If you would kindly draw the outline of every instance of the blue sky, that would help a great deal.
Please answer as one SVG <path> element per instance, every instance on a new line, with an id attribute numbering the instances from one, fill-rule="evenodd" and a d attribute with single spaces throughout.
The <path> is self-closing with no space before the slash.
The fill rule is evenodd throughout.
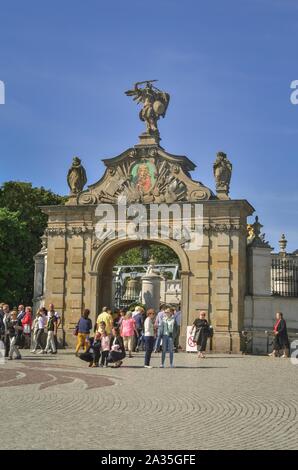
<path id="1" fill-rule="evenodd" d="M 214 189 L 212 166 L 217 150 L 225 151 L 233 164 L 231 198 L 246 199 L 255 207 L 269 242 L 276 248 L 281 232 L 287 233 L 289 251 L 298 248 L 298 106 L 290 103 L 290 83 L 298 78 L 298 0 L 148 0 L 102 1 L 54 0 L 48 1 L 24 0 L 0 0 L 0 78 L 6 85 L 6 105 L 0 105 L 0 182 L 16 179 L 47 187 L 60 194 L 68 193 L 66 174 L 74 155 L 80 156 L 87 171 L 89 185 L 98 180 L 104 169 L 100 159 L 115 156 L 136 143 L 144 125 L 139 121 L 137 105 L 123 94 L 134 82 L 149 79 L 159 79 L 158 86 L 171 94 L 171 100 L 165 120 L 160 121 L 161 145 L 170 153 L 186 155 L 198 165 L 192 176 Z"/>

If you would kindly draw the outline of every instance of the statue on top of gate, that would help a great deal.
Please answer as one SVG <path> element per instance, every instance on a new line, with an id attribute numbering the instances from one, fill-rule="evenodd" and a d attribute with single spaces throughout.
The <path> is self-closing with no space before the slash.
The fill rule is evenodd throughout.
<path id="1" fill-rule="evenodd" d="M 153 85 L 151 84 L 158 80 L 149 80 L 147 81 L 135 83 L 134 88 L 125 92 L 126 96 L 133 96 L 133 98 L 138 104 L 143 102 L 143 107 L 139 114 L 140 119 L 146 123 L 146 134 L 153 136 L 159 140 L 159 131 L 157 126 L 157 122 L 162 115 L 163 119 L 165 116 L 170 99 L 170 95 L 167 93 L 162 91 Z M 146 85 L 141 89 L 140 85 Z"/>

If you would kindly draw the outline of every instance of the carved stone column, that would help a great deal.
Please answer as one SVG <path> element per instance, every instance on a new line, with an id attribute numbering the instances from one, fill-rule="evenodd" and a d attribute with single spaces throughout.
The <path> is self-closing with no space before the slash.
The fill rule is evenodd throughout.
<path id="1" fill-rule="evenodd" d="M 41 238 L 42 242 L 42 247 L 40 251 L 34 257 L 35 266 L 34 279 L 34 296 L 33 301 L 34 313 L 42 305 L 44 298 L 44 293 L 46 282 L 46 272 L 47 250 L 47 238 L 44 234 Z"/>
<path id="2" fill-rule="evenodd" d="M 180 343 L 184 349 L 186 342 L 186 336 L 187 326 L 192 323 L 190 317 L 191 313 L 193 313 L 189 311 L 189 294 L 190 296 L 189 282 L 191 271 L 180 271 L 181 281 L 181 310 L 182 314 L 181 319 L 181 324 Z"/>
<path id="3" fill-rule="evenodd" d="M 161 277 L 157 274 L 154 273 L 142 276 L 142 303 L 146 305 L 146 308 L 153 308 L 157 312 L 159 311 L 160 301 L 160 289 Z"/>

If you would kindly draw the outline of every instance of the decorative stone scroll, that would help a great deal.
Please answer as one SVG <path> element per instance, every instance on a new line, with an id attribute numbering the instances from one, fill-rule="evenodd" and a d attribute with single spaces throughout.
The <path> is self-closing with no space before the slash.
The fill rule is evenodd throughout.
<path id="1" fill-rule="evenodd" d="M 116 204 L 119 197 L 125 196 L 127 203 L 162 203 L 193 202 L 207 200 L 214 197 L 213 192 L 201 183 L 192 180 L 189 175 L 189 171 L 193 170 L 195 166 L 187 157 L 171 155 L 158 146 L 151 146 L 137 147 L 129 149 L 119 156 L 108 160 L 104 160 L 107 169 L 102 179 L 78 195 L 76 204 L 85 205 L 104 203 Z"/>

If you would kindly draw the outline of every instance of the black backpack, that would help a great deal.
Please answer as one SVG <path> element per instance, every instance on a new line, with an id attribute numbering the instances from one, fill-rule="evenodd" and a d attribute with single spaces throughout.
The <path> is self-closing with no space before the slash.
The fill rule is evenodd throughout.
<path id="1" fill-rule="evenodd" d="M 214 333 L 213 327 L 210 325 L 209 324 L 208 333 L 208 337 L 211 338 L 213 337 Z"/>

